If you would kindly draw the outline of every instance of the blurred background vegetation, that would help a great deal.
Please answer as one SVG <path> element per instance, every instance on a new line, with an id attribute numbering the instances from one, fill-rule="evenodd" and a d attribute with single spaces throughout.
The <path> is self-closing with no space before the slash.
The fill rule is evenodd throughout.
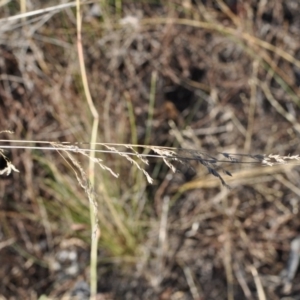
<path id="1" fill-rule="evenodd" d="M 300 72 L 300 2 L 296 0 L 225 0 L 172 0 L 162 1 L 97 0 L 81 1 L 82 23 L 82 42 L 89 86 L 99 116 L 98 141 L 179 147 L 208 152 L 252 153 L 299 154 Z M 235 165 L 229 167 L 234 176 L 225 179 L 232 189 L 226 189 L 202 167 L 193 161 L 179 167 L 180 172 L 173 174 L 160 159 L 151 158 L 145 167 L 155 182 L 150 186 L 144 175 L 123 157 L 115 154 L 100 154 L 103 163 L 120 175 L 118 179 L 100 168 L 96 167 L 94 192 L 98 207 L 100 234 L 98 250 L 98 299 L 283 299 L 288 296 L 295 300 L 300 290 L 299 277 L 286 279 L 281 274 L 287 265 L 291 242 L 299 233 L 299 169 L 295 165 L 270 167 Z M 5 152 L 20 171 L 0 179 L 0 299 L 89 299 L 91 230 L 89 201 L 68 164 L 56 151 L 17 149 Z M 85 98 L 78 60 L 75 3 L 66 1 L 2 0 L 0 4 L 0 128 L 14 131 L 13 136 L 2 132 L 2 139 L 39 140 L 63 142 L 90 142 L 93 119 Z M 84 169 L 88 169 L 88 160 L 76 155 Z M 5 162 L 0 160 L 1 168 L 5 167 Z"/>

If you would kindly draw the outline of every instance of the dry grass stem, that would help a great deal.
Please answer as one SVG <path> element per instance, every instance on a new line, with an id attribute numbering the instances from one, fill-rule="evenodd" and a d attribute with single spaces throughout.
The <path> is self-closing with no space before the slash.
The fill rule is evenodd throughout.
<path id="1" fill-rule="evenodd" d="M 174 173 L 176 172 L 176 168 L 168 161 L 168 157 L 174 160 L 178 159 L 176 157 L 176 152 L 172 150 L 170 150 L 163 148 L 153 147 L 152 150 L 160 156 L 162 157 L 165 163 Z"/>
<path id="2" fill-rule="evenodd" d="M 195 161 L 204 166 L 210 174 L 217 178 L 224 186 L 229 187 L 220 172 L 224 174 L 232 177 L 232 173 L 228 169 L 223 167 L 222 164 L 258 165 L 262 166 L 289 165 L 299 165 L 299 155 L 259 154 L 245 154 L 221 152 L 213 156 L 203 151 L 190 149 L 166 147 L 160 147 L 152 145 L 116 144 L 110 143 L 95 143 L 95 146 L 100 146 L 105 149 L 96 149 L 78 147 L 81 145 L 90 145 L 90 143 L 77 143 L 73 144 L 42 141 L 32 141 L 0 140 L 0 142 L 29 143 L 40 143 L 49 144 L 49 146 L 38 146 L 0 145 L 0 155 L 7 161 L 7 165 L 5 169 L 1 170 L 1 174 L 7 173 L 8 175 L 12 171 L 18 171 L 4 155 L 3 149 L 11 149 L 15 148 L 28 149 L 52 150 L 63 151 L 67 153 L 77 153 L 86 157 L 91 160 L 103 169 L 111 173 L 114 177 L 118 178 L 119 174 L 115 173 L 110 167 L 106 166 L 103 160 L 89 155 L 90 152 L 101 153 L 110 153 L 123 157 L 141 171 L 142 171 L 149 183 L 152 184 L 153 180 L 147 171 L 135 160 L 131 157 L 136 157 L 144 164 L 148 165 L 148 160 L 145 158 L 161 158 L 168 167 L 174 172 L 180 170 L 171 163 L 175 161 L 182 165 L 189 167 L 191 162 Z M 133 147 L 140 147 L 154 152 L 146 154 L 137 152 Z M 119 150 L 118 147 L 124 147 L 130 151 L 125 151 Z"/>
<path id="3" fill-rule="evenodd" d="M 250 265 L 249 268 L 254 278 L 254 281 L 256 285 L 257 291 L 257 295 L 259 300 L 265 300 L 267 299 L 265 293 L 261 280 L 259 276 L 259 274 L 256 268 L 252 265 Z"/>
<path id="4" fill-rule="evenodd" d="M 45 8 L 18 14 L 14 16 L 9 17 L 0 19 L 0 24 L 2 24 L 19 20 L 34 16 L 51 12 L 59 12 L 64 9 L 71 7 L 75 7 L 77 2 L 76 1 L 72 1 L 74 2 L 64 3 L 50 7 Z M 84 1 L 86 2 L 82 2 L 82 4 L 89 4 L 95 2 L 93 1 Z M 1 32 L 1 28 L 0 30 Z"/>
<path id="5" fill-rule="evenodd" d="M 137 162 L 130 157 L 127 153 L 119 151 L 114 147 L 110 146 L 106 144 L 103 144 L 106 148 L 112 151 L 112 153 L 114 153 L 126 158 L 126 159 L 134 165 L 140 170 L 143 172 L 147 179 L 147 180 L 151 185 L 153 182 L 153 180 L 146 170 L 141 167 Z M 141 155 L 136 153 L 136 151 L 134 151 L 134 155 L 138 156 L 136 157 L 141 157 Z M 130 145 L 126 147 L 130 148 Z M 142 161 L 145 162 L 144 158 Z"/>
<path id="6" fill-rule="evenodd" d="M 6 167 L 4 169 L 0 170 L 0 175 L 2 175 L 6 173 L 7 176 L 11 174 L 12 171 L 19 172 L 19 171 L 9 160 L 4 154 L 2 150 L 0 148 L 0 156 L 4 159 L 6 163 Z"/>
<path id="7" fill-rule="evenodd" d="M 60 150 L 57 151 L 60 155 L 66 162 L 73 171 L 79 184 L 83 189 L 88 197 L 89 201 L 93 207 L 93 210 L 95 218 L 95 226 L 93 229 L 93 238 L 96 238 L 96 236 L 99 224 L 98 215 L 98 204 L 94 196 L 95 196 L 93 187 L 88 179 L 86 173 L 83 169 L 79 162 L 74 158 L 70 151 L 66 151 L 62 152 L 65 153 L 67 157 L 64 156 Z"/>
<path id="8" fill-rule="evenodd" d="M 0 170 L 0 175 L 2 175 L 6 173 L 7 176 L 11 174 L 12 171 L 16 172 L 20 172 L 19 171 L 11 162 L 4 153 L 3 149 L 0 148 L 0 155 L 4 160 L 6 163 L 6 167 L 4 169 Z M 13 134 L 13 132 L 9 130 L 2 130 L 1 132 L 0 130 L 0 134 L 3 133 Z"/>
<path id="9" fill-rule="evenodd" d="M 74 145 L 70 146 L 62 144 L 56 143 L 51 143 L 52 146 L 58 150 L 66 149 L 64 150 L 67 152 L 71 152 L 78 153 L 86 157 L 90 160 L 99 165 L 102 169 L 107 171 L 111 173 L 114 177 L 118 178 L 120 176 L 113 171 L 113 170 L 102 163 L 103 161 L 102 159 L 96 158 L 89 155 L 90 154 L 86 152 L 86 149 L 80 148 L 79 147 Z"/>

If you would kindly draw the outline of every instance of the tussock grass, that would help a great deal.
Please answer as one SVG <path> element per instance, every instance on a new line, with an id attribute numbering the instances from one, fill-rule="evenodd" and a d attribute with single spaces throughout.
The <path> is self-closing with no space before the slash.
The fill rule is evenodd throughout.
<path id="1" fill-rule="evenodd" d="M 92 248 L 93 263 L 85 255 L 85 265 L 78 273 L 91 283 L 92 294 L 104 287 L 113 293 L 112 299 L 175 298 L 181 295 L 194 298 L 215 299 L 227 293 L 227 299 L 242 298 L 279 299 L 280 282 L 279 273 L 288 258 L 289 242 L 298 234 L 299 220 L 298 155 L 299 135 L 299 38 L 297 1 L 239 1 L 236 7 L 234 1 L 78 1 L 49 6 L 48 1 L 0 1 L 0 66 L 1 128 L 12 128 L 15 132 L 15 142 L 5 135 L 0 144 L 2 165 L 0 215 L 4 241 L 0 241 L 1 257 L 5 260 L 0 275 L 7 298 L 13 295 L 23 299 L 28 290 L 47 294 L 50 285 L 49 297 L 62 299 L 62 289 L 70 291 L 74 280 L 60 280 L 61 273 L 51 271 L 49 262 L 61 248 L 87 252 Z M 99 225 L 98 240 L 94 236 L 96 226 L 92 224 L 96 219 Z M 117 141 L 121 144 L 96 143 Z M 47 278 L 49 282 L 36 280 Z"/>

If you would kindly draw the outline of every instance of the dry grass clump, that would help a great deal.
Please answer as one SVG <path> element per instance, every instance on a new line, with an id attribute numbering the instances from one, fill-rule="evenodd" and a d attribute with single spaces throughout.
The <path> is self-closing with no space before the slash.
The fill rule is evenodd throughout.
<path id="1" fill-rule="evenodd" d="M 289 288 L 280 275 L 288 260 L 291 242 L 299 233 L 299 170 L 298 166 L 299 138 L 299 18 L 297 1 L 155 1 L 92 1 L 90 5 L 81 2 L 82 22 L 76 13 L 73 1 L 51 7 L 45 1 L 2 2 L 0 25 L 0 127 L 13 130 L 15 141 L 4 131 L 1 143 L 1 174 L 0 186 L 1 202 L 0 276 L 3 280 L 0 296 L 38 299 L 43 293 L 55 300 L 75 294 L 80 283 L 89 281 L 89 256 L 91 245 L 90 210 L 86 192 L 97 211 L 99 234 L 98 294 L 116 299 L 158 298 L 163 299 L 278 299 L 299 293 L 298 273 L 288 274 Z M 94 121 L 99 121 L 96 144 L 90 144 Z M 86 101 L 88 85 L 97 116 Z M 86 67 L 86 82 L 83 78 L 82 64 Z M 99 166 L 93 172 L 89 160 Z M 95 175 L 93 184 L 88 178 Z M 221 184 L 233 189 L 220 188 Z"/>

